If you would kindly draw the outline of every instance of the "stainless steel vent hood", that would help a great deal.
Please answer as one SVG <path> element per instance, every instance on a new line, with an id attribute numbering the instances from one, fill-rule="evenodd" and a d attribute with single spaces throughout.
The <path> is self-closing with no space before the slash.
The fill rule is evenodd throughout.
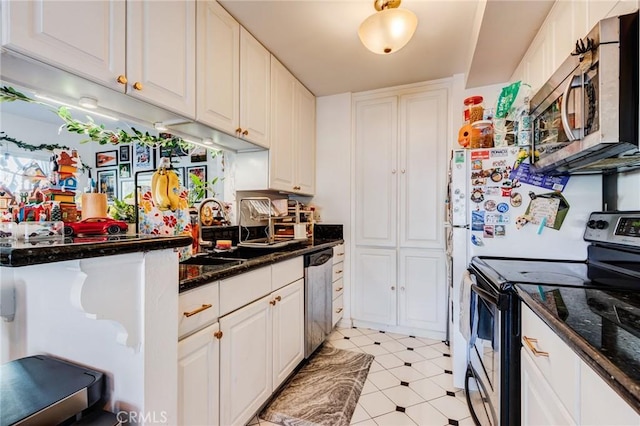
<path id="1" fill-rule="evenodd" d="M 547 174 L 577 174 L 610 173 L 640 168 L 640 153 L 638 149 L 639 120 L 638 27 L 638 12 L 600 21 L 584 39 L 578 40 L 574 51 L 540 90 L 532 97 L 530 105 L 533 126 L 532 149 L 538 156 L 532 163 L 535 171 Z"/>

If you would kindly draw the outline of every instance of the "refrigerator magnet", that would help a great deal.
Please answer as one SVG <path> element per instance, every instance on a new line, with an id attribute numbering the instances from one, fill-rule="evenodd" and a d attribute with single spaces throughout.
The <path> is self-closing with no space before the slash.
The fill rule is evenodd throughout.
<path id="1" fill-rule="evenodd" d="M 503 203 L 499 203 L 496 208 L 497 208 L 498 212 L 504 213 L 508 211 L 509 210 L 509 206 L 507 203 L 501 202 Z"/>
<path id="2" fill-rule="evenodd" d="M 495 227 L 491 225 L 485 225 L 484 227 L 483 234 L 484 238 L 493 238 L 495 233 Z"/>
<path id="3" fill-rule="evenodd" d="M 502 237 L 506 235 L 506 227 L 503 225 L 495 225 L 495 231 L 494 235 L 497 237 Z"/>
<path id="4" fill-rule="evenodd" d="M 480 188 L 474 188 L 472 191 L 470 198 L 473 202 L 477 203 L 481 203 L 484 199 L 484 194 L 482 189 Z"/>

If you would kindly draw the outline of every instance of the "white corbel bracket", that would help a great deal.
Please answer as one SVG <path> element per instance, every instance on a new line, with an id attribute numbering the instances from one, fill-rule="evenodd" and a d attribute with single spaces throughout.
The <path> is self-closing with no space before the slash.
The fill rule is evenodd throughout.
<path id="1" fill-rule="evenodd" d="M 142 253 L 81 260 L 73 263 L 68 269 L 72 278 L 71 292 L 70 296 L 72 305 L 85 313 L 87 317 L 96 320 L 105 320 L 112 321 L 118 327 L 117 342 L 122 345 L 132 348 L 135 352 L 139 352 L 141 345 L 142 313 L 143 257 Z"/>

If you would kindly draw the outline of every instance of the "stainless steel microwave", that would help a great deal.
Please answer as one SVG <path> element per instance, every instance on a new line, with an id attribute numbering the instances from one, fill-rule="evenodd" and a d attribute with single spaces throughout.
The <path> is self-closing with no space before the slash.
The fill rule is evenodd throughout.
<path id="1" fill-rule="evenodd" d="M 577 41 L 575 50 L 530 101 L 532 129 L 532 165 L 537 172 L 552 174 L 612 172 L 640 167 L 640 154 L 638 150 L 639 103 L 638 90 L 639 83 L 638 64 L 638 11 L 634 13 L 605 19 L 600 21 L 585 38 Z"/>

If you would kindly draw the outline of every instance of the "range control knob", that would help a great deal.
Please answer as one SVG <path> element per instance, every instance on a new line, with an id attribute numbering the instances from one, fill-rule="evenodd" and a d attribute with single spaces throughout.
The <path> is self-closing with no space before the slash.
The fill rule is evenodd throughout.
<path id="1" fill-rule="evenodd" d="M 595 229 L 596 227 L 596 221 L 594 220 L 589 220 L 587 223 L 587 227 L 591 229 Z"/>
<path id="2" fill-rule="evenodd" d="M 595 225 L 597 229 L 606 229 L 608 226 L 608 222 L 607 222 L 603 220 L 597 220 Z"/>

